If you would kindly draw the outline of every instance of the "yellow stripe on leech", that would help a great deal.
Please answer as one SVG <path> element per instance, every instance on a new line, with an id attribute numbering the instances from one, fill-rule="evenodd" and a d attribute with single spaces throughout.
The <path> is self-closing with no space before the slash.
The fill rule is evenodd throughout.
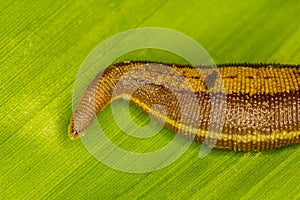
<path id="1" fill-rule="evenodd" d="M 253 134 L 249 135 L 248 134 L 242 135 L 235 134 L 231 135 L 224 133 L 209 133 L 210 138 L 219 140 L 224 141 L 232 140 L 235 142 L 241 142 L 245 143 L 254 142 L 264 142 L 271 141 L 272 143 L 277 142 L 280 140 L 286 140 L 295 138 L 300 136 L 300 131 L 282 132 L 278 131 L 274 131 L 270 134 L 262 134 L 255 131 Z M 122 98 L 126 100 L 130 100 L 144 111 L 152 114 L 161 121 L 165 121 L 165 123 L 169 124 L 173 127 L 184 132 L 185 133 L 190 133 L 185 135 L 196 135 L 199 137 L 204 137 L 208 134 L 207 130 L 198 129 L 184 124 L 180 124 L 180 123 L 174 120 L 155 110 L 151 110 L 149 106 L 138 99 L 126 94 L 122 94 L 117 96 L 113 97 L 111 101 Z"/>
<path id="2" fill-rule="evenodd" d="M 210 76 L 214 70 L 221 76 L 214 80 L 214 84 L 210 89 L 209 87 L 210 92 L 217 92 L 225 90 L 226 94 L 239 93 L 245 93 L 252 94 L 261 93 L 274 94 L 287 91 L 298 91 L 300 88 L 300 76 L 296 76 L 295 74 L 300 73 L 300 69 L 294 68 L 279 68 L 267 67 L 255 68 L 239 66 L 227 67 L 220 67 L 216 69 L 187 68 L 186 68 L 178 68 L 174 67 L 180 74 L 184 74 L 189 83 L 195 92 L 207 92 L 206 81 L 205 83 L 206 78 Z M 174 87 L 178 88 L 182 87 L 176 82 L 167 82 L 170 84 L 174 84 Z M 201 74 L 197 79 L 193 78 L 194 76 Z"/>

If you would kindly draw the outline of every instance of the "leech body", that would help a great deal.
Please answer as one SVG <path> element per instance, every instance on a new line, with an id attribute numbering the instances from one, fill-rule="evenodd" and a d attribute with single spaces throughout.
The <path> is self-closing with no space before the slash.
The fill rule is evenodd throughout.
<path id="1" fill-rule="evenodd" d="M 216 138 L 210 138 L 216 140 L 215 148 L 242 151 L 260 151 L 266 149 L 272 149 L 300 143 L 300 65 L 260 64 L 229 64 L 217 65 L 218 75 L 209 67 L 202 67 L 196 68 L 186 65 L 167 64 L 135 61 L 116 64 L 109 67 L 102 73 L 98 74 L 86 89 L 71 119 L 69 127 L 69 135 L 71 139 L 75 139 L 89 127 L 97 115 L 113 100 L 120 98 L 129 98 L 130 102 L 151 115 L 160 122 L 165 121 L 165 126 L 173 131 L 179 132 L 198 141 L 203 142 L 207 134 L 210 121 L 211 99 L 211 94 L 216 96 L 226 93 L 226 112 L 221 134 Z M 191 93 L 195 95 L 197 100 L 197 106 L 188 107 L 189 113 L 184 124 L 180 123 L 181 113 L 179 101 L 173 93 L 175 91 L 187 99 L 191 98 Z M 156 104 L 163 106 L 167 114 L 149 109 Z M 189 87 L 177 81 L 182 77 L 188 81 Z M 170 67 L 170 73 L 162 72 L 163 67 Z M 223 89 L 219 86 L 223 84 Z"/>

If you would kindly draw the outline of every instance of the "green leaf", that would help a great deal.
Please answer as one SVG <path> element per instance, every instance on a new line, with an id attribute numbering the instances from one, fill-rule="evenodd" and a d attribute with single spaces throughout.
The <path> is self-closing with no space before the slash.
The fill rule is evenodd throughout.
<path id="1" fill-rule="evenodd" d="M 193 38 L 204 47 L 216 63 L 239 62 L 263 62 L 300 63 L 300 5 L 298 1 L 240 1 L 236 0 L 220 1 L 215 0 L 207 1 L 173 1 L 169 0 L 137 1 L 126 0 L 122 1 L 63 0 L 57 1 L 2 0 L 0 4 L 0 65 L 1 69 L 0 80 L 0 135 L 1 158 L 0 173 L 0 199 L 67 198 L 110 198 L 131 199 L 135 198 L 158 199 L 284 199 L 299 199 L 300 183 L 299 155 L 300 151 L 299 144 L 280 149 L 258 153 L 241 153 L 230 151 L 213 150 L 204 159 L 199 159 L 198 155 L 201 145 L 194 142 L 183 156 L 167 167 L 156 171 L 138 174 L 126 173 L 108 167 L 95 159 L 86 149 L 80 140 L 71 141 L 68 137 L 67 130 L 72 111 L 72 94 L 73 86 L 78 69 L 85 58 L 96 45 L 113 35 L 132 28 L 154 26 L 177 30 Z M 131 138 L 123 133 L 114 122 L 109 105 L 98 118 L 105 128 L 109 138 L 121 148 L 131 151 L 146 152 L 161 148 L 174 137 L 173 133 L 165 129 L 154 137 L 143 140 Z M 170 62 L 185 62 L 181 59 L 171 54 L 152 51 L 136 51 L 123 56 L 120 60 L 152 60 Z M 150 119 L 135 107 L 130 106 L 131 117 L 138 123 L 146 125 Z M 129 124 L 130 119 L 124 119 L 123 124 Z"/>

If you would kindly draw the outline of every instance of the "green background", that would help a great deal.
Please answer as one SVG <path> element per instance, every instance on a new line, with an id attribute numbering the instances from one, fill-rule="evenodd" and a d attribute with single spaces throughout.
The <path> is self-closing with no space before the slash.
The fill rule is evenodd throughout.
<path id="1" fill-rule="evenodd" d="M 79 140 L 70 141 L 67 134 L 67 128 L 72 112 L 72 89 L 78 69 L 89 52 L 98 44 L 113 35 L 132 28 L 154 26 L 177 30 L 193 38 L 205 48 L 216 63 L 239 62 L 276 62 L 293 64 L 300 63 L 300 2 L 295 0 L 285 1 L 241 1 L 237 0 L 219 1 L 215 0 L 205 1 L 184 1 L 164 0 L 142 1 L 122 1 L 62 0 L 58 1 L 0 0 L 0 64 L 1 70 L 0 81 L 0 149 L 0 198 L 73 198 L 97 198 L 106 197 L 126 199 L 139 198 L 151 199 L 155 198 L 186 199 L 184 198 L 205 199 L 299 199 L 300 183 L 300 174 L 299 163 L 300 147 L 295 145 L 286 148 L 258 153 L 238 153 L 230 151 L 213 150 L 205 159 L 198 159 L 200 145 L 194 142 L 185 154 L 169 166 L 157 171 L 140 174 L 125 173 L 109 168 L 92 157 Z M 142 152 L 158 149 L 172 139 L 174 134 L 165 129 L 155 137 L 141 141 L 125 136 L 113 121 L 111 111 L 108 106 L 98 118 L 110 134 L 109 138 L 116 144 L 125 149 Z M 175 57 L 173 61 L 167 54 L 153 54 L 145 51 L 125 55 L 126 60 L 151 60 L 175 62 L 181 60 Z M 147 124 L 149 118 L 131 105 L 131 116 L 137 123 Z M 124 119 L 124 123 L 129 123 L 130 119 Z M 123 107 L 123 102 L 119 102 L 118 106 Z"/>

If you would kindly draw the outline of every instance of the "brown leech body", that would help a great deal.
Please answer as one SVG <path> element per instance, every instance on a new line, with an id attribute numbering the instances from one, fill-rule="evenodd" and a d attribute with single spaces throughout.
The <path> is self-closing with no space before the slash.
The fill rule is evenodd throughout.
<path id="1" fill-rule="evenodd" d="M 196 68 L 186 65 L 155 63 L 139 61 L 114 64 L 96 76 L 85 91 L 71 119 L 69 129 L 69 135 L 71 139 L 75 139 L 88 128 L 104 107 L 117 98 L 130 98 L 130 102 L 134 104 L 145 112 L 150 114 L 160 122 L 164 114 L 150 109 L 153 105 L 159 104 L 163 106 L 166 112 L 165 127 L 191 137 L 198 141 L 203 142 L 207 134 L 211 116 L 211 94 L 226 94 L 226 112 L 221 134 L 216 138 L 211 138 L 216 140 L 215 148 L 242 151 L 258 151 L 266 149 L 272 149 L 300 143 L 300 65 L 260 64 L 227 64 L 217 65 L 218 74 L 209 66 Z M 192 92 L 198 101 L 195 107 L 188 108 L 189 112 L 185 124 L 181 124 L 181 113 L 179 101 L 173 93 L 175 90 L 188 100 Z M 190 87 L 180 83 L 180 76 L 185 78 Z M 166 73 L 165 67 L 172 69 Z M 220 80 L 224 86 L 220 89 Z M 193 122 L 197 119 L 197 125 Z"/>

